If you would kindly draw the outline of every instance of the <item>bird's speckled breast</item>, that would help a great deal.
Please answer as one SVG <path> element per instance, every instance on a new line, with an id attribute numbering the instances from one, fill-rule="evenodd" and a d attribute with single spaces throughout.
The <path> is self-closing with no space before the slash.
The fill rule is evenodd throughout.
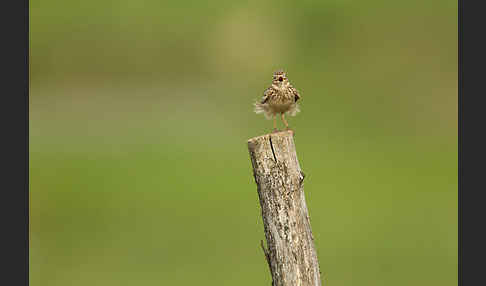
<path id="1" fill-rule="evenodd" d="M 275 89 L 275 95 L 271 98 L 269 100 L 269 104 L 274 111 L 279 112 L 284 112 L 288 111 L 290 107 L 294 104 L 294 98 L 292 94 L 289 89 L 283 90 L 279 89 Z"/>

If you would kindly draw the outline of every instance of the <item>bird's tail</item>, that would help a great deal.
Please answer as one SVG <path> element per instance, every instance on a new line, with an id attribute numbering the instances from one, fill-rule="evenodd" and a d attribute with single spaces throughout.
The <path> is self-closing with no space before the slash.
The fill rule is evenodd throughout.
<path id="1" fill-rule="evenodd" d="M 295 104 L 288 112 L 289 115 L 294 116 L 299 112 L 300 112 L 300 107 L 298 103 L 295 103 Z"/>
<path id="2" fill-rule="evenodd" d="M 265 107 L 266 107 L 265 104 L 263 104 L 257 101 L 255 101 L 254 106 L 254 112 L 258 114 L 259 114 L 263 113 L 266 119 L 272 119 L 272 116 Z"/>

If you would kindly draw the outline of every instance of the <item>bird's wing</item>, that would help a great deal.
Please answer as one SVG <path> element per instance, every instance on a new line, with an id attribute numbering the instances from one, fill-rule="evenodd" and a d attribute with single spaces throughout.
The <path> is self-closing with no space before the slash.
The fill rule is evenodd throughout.
<path id="1" fill-rule="evenodd" d="M 262 104 L 266 103 L 271 96 L 272 98 L 272 96 L 274 93 L 275 92 L 273 88 L 270 87 L 268 88 L 264 91 L 264 93 L 261 103 Z"/>
<path id="2" fill-rule="evenodd" d="M 298 91 L 292 86 L 290 86 L 290 90 L 294 96 L 294 99 L 296 103 L 301 97 Z"/>

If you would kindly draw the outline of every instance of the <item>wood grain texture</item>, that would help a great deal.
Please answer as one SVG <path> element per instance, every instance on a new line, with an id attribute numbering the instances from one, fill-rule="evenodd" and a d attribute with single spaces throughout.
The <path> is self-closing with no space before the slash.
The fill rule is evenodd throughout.
<path id="1" fill-rule="evenodd" d="M 254 176 L 259 197 L 268 249 L 261 245 L 268 263 L 272 277 L 272 286 L 288 286 L 292 285 L 313 286 L 321 285 L 319 266 L 310 224 L 309 216 L 304 194 L 303 182 L 305 176 L 300 167 L 297 156 L 292 131 L 288 130 L 256 137 L 248 140 L 248 147 L 252 163 Z"/>

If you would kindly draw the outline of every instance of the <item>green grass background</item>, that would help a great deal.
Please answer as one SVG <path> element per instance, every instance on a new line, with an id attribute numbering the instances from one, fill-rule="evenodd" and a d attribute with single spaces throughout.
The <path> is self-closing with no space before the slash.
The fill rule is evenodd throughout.
<path id="1" fill-rule="evenodd" d="M 87 0 L 79 2 L 46 0 L 30 2 L 30 281 L 33 286 L 84 285 L 270 285 L 271 277 L 258 242 L 265 238 L 246 140 L 270 131 L 273 123 L 252 112 L 252 102 L 263 94 L 275 69 L 285 68 L 293 85 L 302 93 L 301 113 L 288 121 L 296 133 L 295 141 L 302 170 L 306 173 L 305 191 L 324 285 L 336 286 L 359 285 L 457 285 L 457 1 L 356 1 L 344 0 L 322 1 L 101 1 Z"/>

